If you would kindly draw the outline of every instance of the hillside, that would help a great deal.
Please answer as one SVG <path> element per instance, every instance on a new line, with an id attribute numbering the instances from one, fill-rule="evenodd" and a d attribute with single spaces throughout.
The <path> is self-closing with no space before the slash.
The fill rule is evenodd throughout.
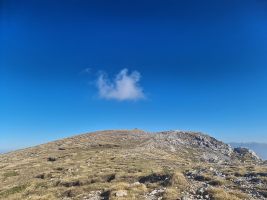
<path id="1" fill-rule="evenodd" d="M 45 199 L 49 200 L 58 199 L 70 200 L 133 199 L 144 199 L 153 200 L 168 199 L 172 200 L 177 199 L 187 200 L 194 199 L 209 199 L 228 200 L 251 199 L 267 199 L 267 165 L 253 152 L 244 148 L 237 148 L 233 149 L 228 145 L 202 133 L 177 131 L 167 131 L 155 133 L 149 133 L 139 130 L 112 130 L 90 133 L 76 136 L 21 150 L 0 155 L 0 199 L 10 200 L 33 199 Z"/>
<path id="2" fill-rule="evenodd" d="M 256 152 L 262 159 L 267 160 L 267 144 L 265 143 L 259 143 L 254 142 L 250 143 L 230 143 L 231 146 L 236 147 L 243 147 L 248 148 Z"/>

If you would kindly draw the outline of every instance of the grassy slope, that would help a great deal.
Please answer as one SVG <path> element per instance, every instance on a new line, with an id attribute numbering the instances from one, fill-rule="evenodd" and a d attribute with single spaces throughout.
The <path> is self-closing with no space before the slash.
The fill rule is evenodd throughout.
<path id="1" fill-rule="evenodd" d="M 223 179 L 213 178 L 209 171 L 205 172 L 205 176 L 210 177 L 210 180 L 217 181 L 216 186 L 210 188 L 208 192 L 215 199 L 243 199 L 248 196 L 232 183 L 238 177 L 235 175 L 238 171 L 239 175 L 254 171 L 266 171 L 267 169 L 262 166 L 258 167 L 250 164 L 237 166 L 217 166 L 216 163 L 203 163 L 196 160 L 193 154 L 198 154 L 193 149 L 183 152 L 172 152 L 154 148 L 147 148 L 145 145 L 151 136 L 139 131 L 108 131 L 104 132 L 78 136 L 6 154 L 0 156 L 0 199 L 90 199 L 89 197 L 99 193 L 103 198 L 110 199 L 143 199 L 155 189 L 164 188 L 163 199 L 177 199 L 181 197 L 185 191 L 191 192 L 192 187 L 197 187 L 201 182 L 190 180 L 184 175 L 188 170 L 216 168 L 229 175 Z M 115 194 L 119 191 L 126 191 L 128 196 L 120 197 Z M 224 186 L 230 188 L 225 191 Z M 265 191 L 265 187 L 261 189 Z M 143 183 L 136 183 L 138 181 Z"/>

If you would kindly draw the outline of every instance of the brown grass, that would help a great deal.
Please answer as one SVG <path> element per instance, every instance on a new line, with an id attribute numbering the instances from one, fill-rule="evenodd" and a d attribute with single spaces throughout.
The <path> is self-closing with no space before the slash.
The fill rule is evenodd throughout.
<path id="1" fill-rule="evenodd" d="M 240 192 L 241 191 L 232 191 L 234 190 L 228 191 L 223 190 L 225 189 L 219 188 L 212 188 L 208 190 L 208 193 L 211 195 L 212 199 L 217 200 L 242 200 L 249 199 L 249 196 L 245 194 Z"/>
<path id="2" fill-rule="evenodd" d="M 144 196 L 156 189 L 165 187 L 166 189 L 163 195 L 163 199 L 175 199 L 181 197 L 182 191 L 189 191 L 190 187 L 194 181 L 186 178 L 183 173 L 185 170 L 200 169 L 207 169 L 212 166 L 213 168 L 220 167 L 214 163 L 199 162 L 197 156 L 200 153 L 193 149 L 189 149 L 173 152 L 168 152 L 164 150 L 156 148 L 143 148 L 147 141 L 147 136 L 143 135 L 138 131 L 138 137 L 134 134 L 124 134 L 125 131 L 119 131 L 114 135 L 108 131 L 102 134 L 82 135 L 15 152 L 0 156 L 0 199 L 6 200 L 21 199 L 27 199 L 30 195 L 32 199 L 62 199 L 65 197 L 80 199 L 92 192 L 99 191 L 109 195 L 110 199 L 118 199 L 115 194 L 118 190 L 123 190 L 127 191 L 127 199 L 144 199 Z M 222 167 L 221 171 L 228 173 L 230 178 L 226 180 L 219 178 L 215 178 L 211 173 L 203 174 L 206 182 L 210 181 L 217 187 L 226 186 L 233 186 L 232 179 L 236 178 L 235 173 L 237 172 L 243 175 L 249 172 L 256 171 L 262 172 L 266 171 L 266 167 L 257 167 L 250 165 L 239 166 L 228 166 Z M 246 198 L 245 194 L 234 191 L 228 191 L 218 188 L 213 188 L 210 192 L 214 199 L 229 199 L 236 200 Z M 147 177 L 152 174 L 157 174 L 169 178 L 167 182 L 162 181 L 148 182 L 142 184 L 137 183 L 141 177 Z M 263 182 L 267 179 L 262 177 Z M 55 158 L 52 162 L 50 158 Z M 264 187 L 259 189 L 266 190 Z M 117 137 L 116 134 L 122 134 Z"/>

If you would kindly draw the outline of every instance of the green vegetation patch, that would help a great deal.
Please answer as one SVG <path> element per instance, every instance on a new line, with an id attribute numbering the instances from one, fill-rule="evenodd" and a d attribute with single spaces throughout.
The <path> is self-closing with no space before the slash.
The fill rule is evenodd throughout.
<path id="1" fill-rule="evenodd" d="M 18 185 L 20 186 L 16 186 L 6 190 L 0 193 L 0 197 L 6 197 L 16 193 L 19 193 L 23 191 L 27 188 L 27 185 Z"/>
<path id="2" fill-rule="evenodd" d="M 5 178 L 11 177 L 19 175 L 19 173 L 15 171 L 8 171 L 10 172 L 5 172 L 3 175 L 4 179 Z"/>

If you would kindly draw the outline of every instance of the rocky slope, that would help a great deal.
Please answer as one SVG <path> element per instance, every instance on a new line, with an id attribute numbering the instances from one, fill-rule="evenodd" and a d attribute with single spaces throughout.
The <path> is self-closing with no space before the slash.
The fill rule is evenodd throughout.
<path id="1" fill-rule="evenodd" d="M 253 142 L 251 143 L 231 143 L 229 144 L 233 147 L 243 147 L 248 148 L 252 150 L 258 154 L 256 155 L 259 155 L 262 159 L 267 160 L 267 144 L 265 143 L 259 143 Z"/>
<path id="2" fill-rule="evenodd" d="M 0 199 L 78 199 L 88 200 L 113 199 L 188 199 L 227 199 L 231 200 L 246 199 L 267 199 L 267 165 L 254 152 L 244 148 L 234 148 L 207 135 L 201 133 L 177 131 L 167 131 L 155 133 L 149 133 L 139 130 L 113 130 L 85 134 L 61 140 L 26 149 L 0 155 Z"/>

